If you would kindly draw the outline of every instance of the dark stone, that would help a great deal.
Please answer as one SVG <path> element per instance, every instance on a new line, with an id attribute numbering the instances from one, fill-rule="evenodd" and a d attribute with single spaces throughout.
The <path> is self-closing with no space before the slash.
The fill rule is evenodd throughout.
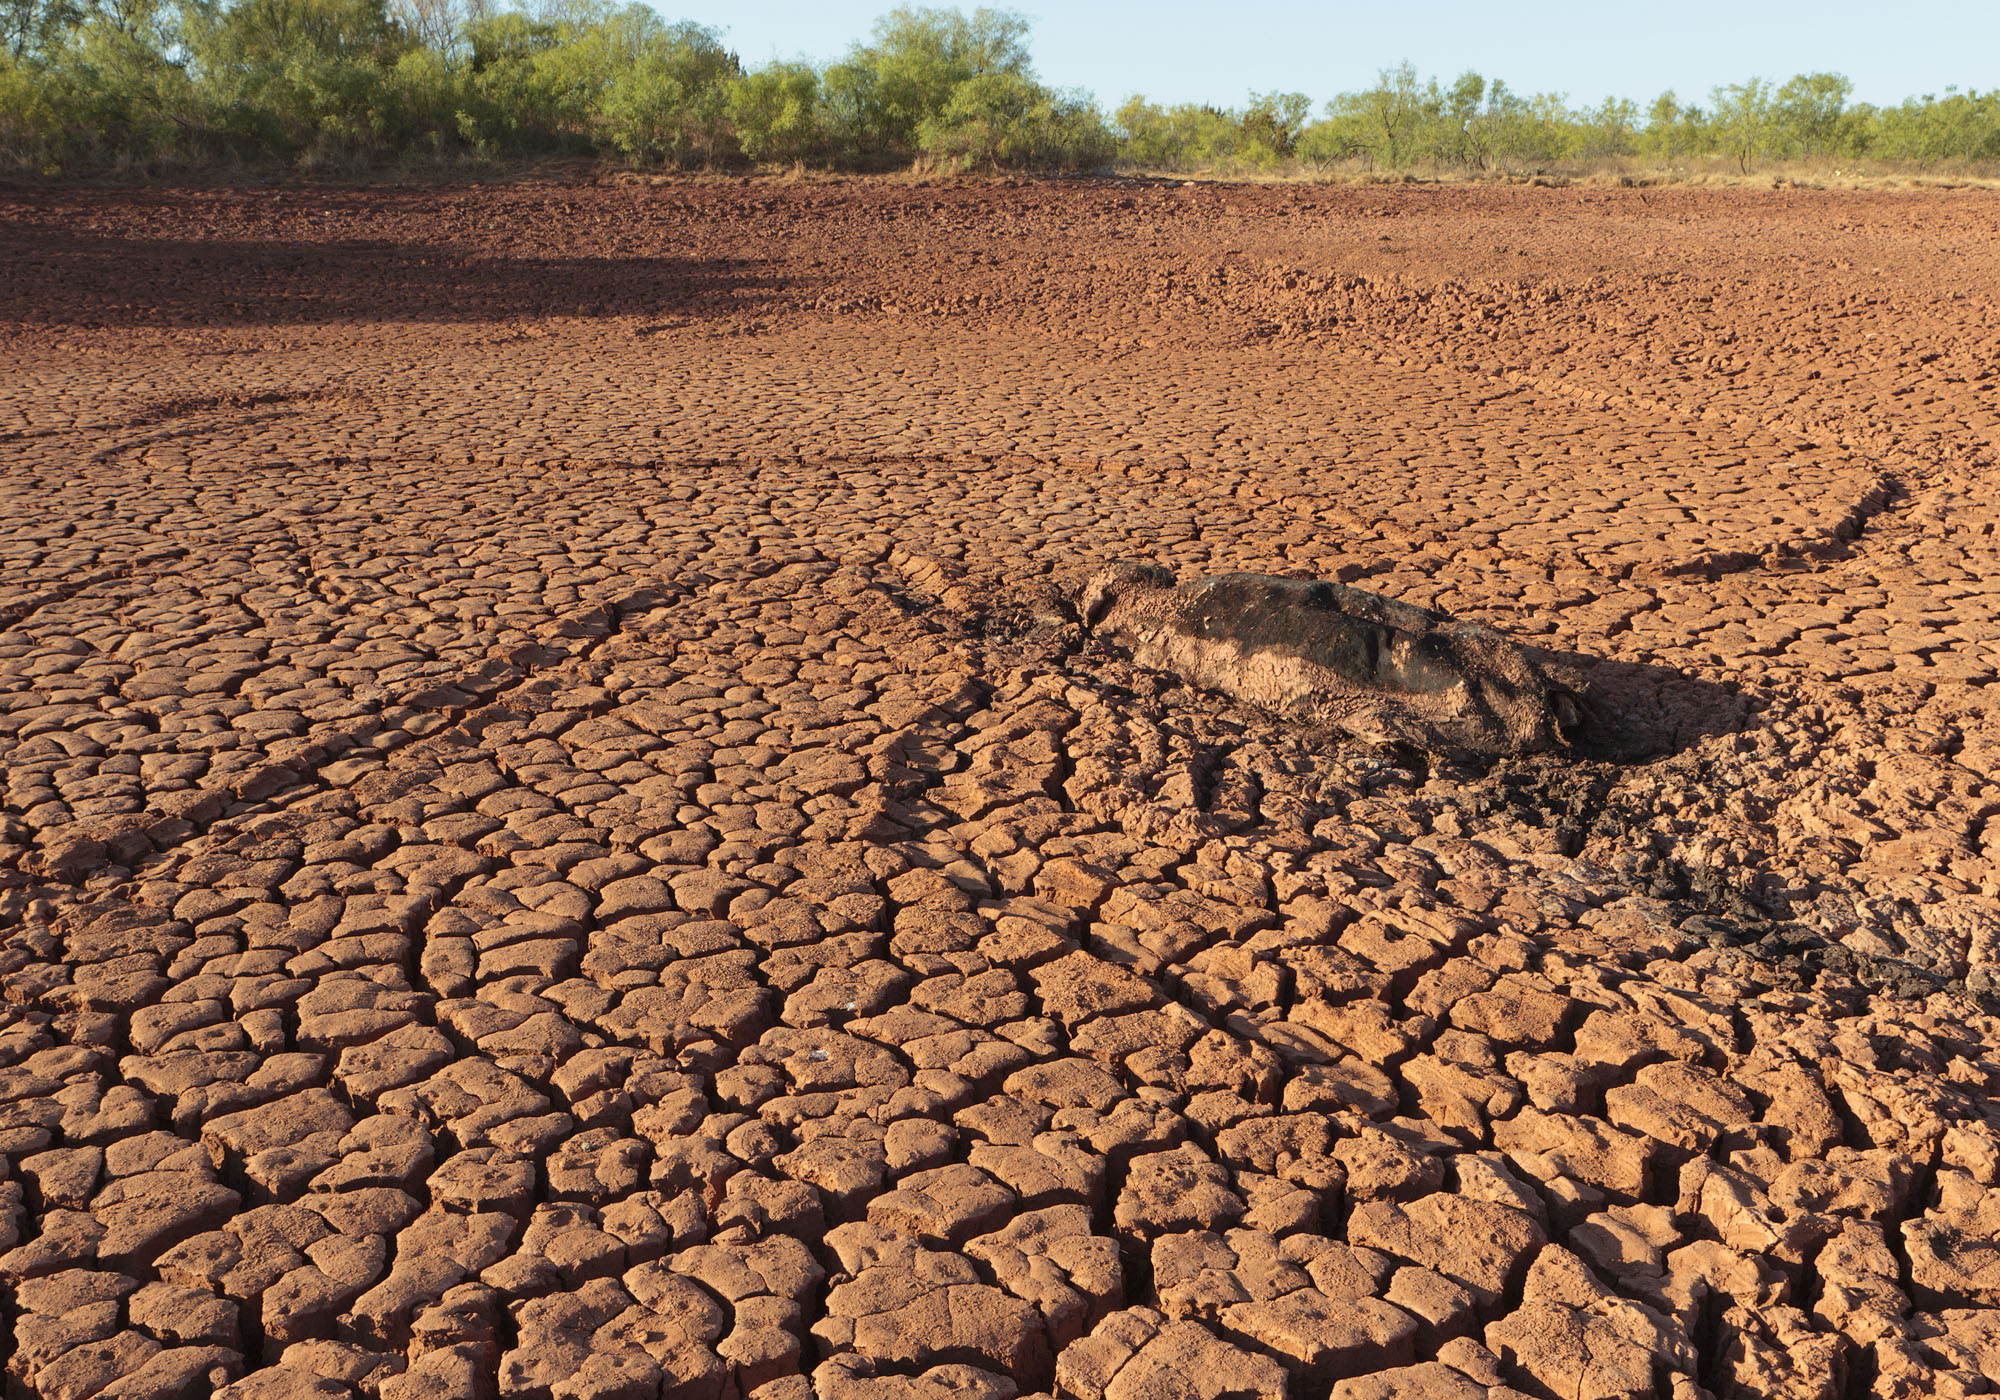
<path id="1" fill-rule="evenodd" d="M 1084 627 L 1129 651 L 1136 662 L 1257 706 L 1330 725 L 1372 743 L 1409 746 L 1460 760 L 1570 750 L 1611 719 L 1592 707 L 1580 677 L 1563 676 L 1552 663 L 1493 630 L 1336 583 L 1232 573 L 1183 584 L 1157 566 L 1118 562 L 1093 576 L 1078 599 Z"/>

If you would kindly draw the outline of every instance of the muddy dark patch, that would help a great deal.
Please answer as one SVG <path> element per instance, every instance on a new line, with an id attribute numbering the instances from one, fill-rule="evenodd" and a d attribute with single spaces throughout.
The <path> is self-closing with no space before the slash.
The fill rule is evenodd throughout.
<path id="1" fill-rule="evenodd" d="M 321 389 L 302 391 L 273 391 L 216 395 L 179 396 L 157 400 L 145 406 L 125 422 L 124 427 L 142 427 L 183 418 L 214 414 L 244 412 L 280 405 L 358 399 L 359 395 L 348 389 Z"/>

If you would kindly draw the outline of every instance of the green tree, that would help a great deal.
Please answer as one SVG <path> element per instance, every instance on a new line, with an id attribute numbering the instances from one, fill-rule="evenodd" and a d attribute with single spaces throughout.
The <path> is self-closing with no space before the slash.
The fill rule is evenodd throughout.
<path id="1" fill-rule="evenodd" d="M 1339 102 L 1327 103 L 1325 115 L 1301 131 L 1296 142 L 1296 155 L 1311 164 L 1316 173 L 1323 173 L 1334 163 L 1350 159 L 1366 150 L 1366 141 L 1359 118 L 1353 114 L 1341 111 Z"/>
<path id="2" fill-rule="evenodd" d="M 1547 158 L 1538 134 L 1534 104 L 1511 90 L 1502 80 L 1494 79 L 1487 85 L 1483 108 L 1475 111 L 1464 127 L 1464 142 L 1475 168 L 1488 169 L 1510 168 L 1525 164 L 1542 164 Z"/>
<path id="3" fill-rule="evenodd" d="M 527 90 L 537 94 L 565 129 L 576 131 L 638 163 L 711 163 L 723 155 L 727 140 L 726 87 L 741 71 L 735 56 L 722 45 L 718 32 L 691 22 L 668 23 L 647 5 L 634 2 L 617 9 L 571 10 L 572 18 L 554 21 L 554 42 L 533 51 L 527 60 Z"/>
<path id="4" fill-rule="evenodd" d="M 897 134 L 880 100 L 876 71 L 867 61 L 850 55 L 848 59 L 829 66 L 820 77 L 819 118 L 829 145 L 849 163 L 873 164 L 888 161 L 898 144 Z"/>
<path id="5" fill-rule="evenodd" d="M 1581 151 L 1582 127 L 1575 114 L 1568 107 L 1563 93 L 1541 93 L 1522 101 L 1514 127 L 1513 159 L 1517 167 L 1533 167 L 1538 169 L 1576 159 Z"/>
<path id="6" fill-rule="evenodd" d="M 538 152 L 570 146 L 587 150 L 590 123 L 586 109 L 563 100 L 559 75 L 546 60 L 563 39 L 556 22 L 535 19 L 520 11 L 505 11 L 476 18 L 466 26 L 464 37 L 467 54 L 454 113 L 454 132 L 459 139 L 483 154 Z"/>
<path id="7" fill-rule="evenodd" d="M 227 9 L 191 11 L 186 31 L 190 65 L 207 97 L 221 134 L 248 150 L 292 153 L 365 150 L 384 146 L 391 138 L 385 72 L 410 45 L 402 29 L 389 18 L 382 0 L 239 0 Z"/>
<path id="8" fill-rule="evenodd" d="M 1310 113 L 1310 100 L 1304 93 L 1258 92 L 1252 91 L 1249 104 L 1238 123 L 1246 152 L 1257 152 L 1258 163 L 1268 163 L 1295 155 L 1299 135 L 1306 126 Z"/>
<path id="9" fill-rule="evenodd" d="M 928 155 L 964 167 L 1028 166 L 1046 168 L 1075 169 L 1105 161 L 1114 148 L 1100 116 L 1087 95 L 1054 93 L 1018 73 L 981 73 L 956 85 L 942 112 L 925 120 L 918 129 L 919 147 Z"/>
<path id="10" fill-rule="evenodd" d="M 955 83 L 941 110 L 922 119 L 917 128 L 917 144 L 926 154 L 964 165 L 990 167 L 1017 160 L 1023 152 L 1031 114 L 1043 95 L 1037 84 L 1015 73 L 984 73 Z"/>
<path id="11" fill-rule="evenodd" d="M 1836 153 L 1848 144 L 1848 101 L 1854 85 L 1843 75 L 1824 72 L 1794 76 L 1775 92 L 1773 116 L 1790 149 L 1808 160 Z"/>
<path id="12" fill-rule="evenodd" d="M 561 120 L 580 131 L 595 135 L 606 97 L 620 78 L 630 74 L 665 33 L 666 22 L 647 5 L 634 2 L 616 8 L 592 0 L 590 7 L 572 6 L 563 18 L 548 13 L 541 21 L 551 27 L 554 40 L 529 60 L 539 88 Z"/>
<path id="13" fill-rule="evenodd" d="M 1968 161 L 2000 159 L 2000 91 L 1963 93 L 1948 87 L 1942 96 L 1927 94 L 1882 112 L 1872 152 L 1886 159 L 1914 162 L 1921 168 L 1952 160 Z"/>
<path id="14" fill-rule="evenodd" d="M 176 43 L 176 15 L 155 0 L 123 0 L 91 6 L 53 47 L 19 63 L 0 56 L 0 146 L 15 163 L 54 173 L 78 164 L 140 171 L 161 155 L 197 144 L 203 126 L 201 104 L 182 65 L 167 56 Z"/>
<path id="15" fill-rule="evenodd" d="M 915 7 L 896 9 L 875 23 L 872 44 L 854 46 L 845 61 L 829 71 L 826 81 L 836 122 L 853 138 L 889 151 L 909 152 L 919 148 L 918 127 L 941 116 L 961 83 L 987 75 L 1033 80 L 1027 47 L 1028 22 L 1016 12 L 981 8 L 968 15 L 957 9 Z"/>
<path id="16" fill-rule="evenodd" d="M 1438 104 L 1439 116 L 1431 141 L 1434 160 L 1450 160 L 1477 169 L 1487 169 L 1492 157 L 1493 123 L 1483 120 L 1487 86 L 1486 80 L 1478 72 L 1466 71 L 1442 95 Z"/>
<path id="17" fill-rule="evenodd" d="M 1698 153 L 1708 147 L 1708 127 L 1706 114 L 1694 104 L 1682 104 L 1672 90 L 1666 90 L 1649 107 L 1647 123 L 1637 139 L 1640 153 L 1657 159 L 1674 160 Z"/>
<path id="18" fill-rule="evenodd" d="M 1740 172 L 1747 173 L 1753 161 L 1768 153 L 1776 130 L 1772 91 L 1769 82 L 1753 77 L 1743 83 L 1714 88 L 1711 97 L 1710 126 L 1720 150 L 1735 161 Z"/>
<path id="19" fill-rule="evenodd" d="M 86 9 L 76 0 L 0 0 L 0 44 L 16 63 L 50 55 L 84 19 Z"/>
<path id="20" fill-rule="evenodd" d="M 389 0 L 389 15 L 415 43 L 434 52 L 448 64 L 453 64 L 465 57 L 465 41 L 468 28 L 490 14 L 493 8 L 488 0 Z"/>
<path id="21" fill-rule="evenodd" d="M 1126 160 L 1143 169 L 1183 170 L 1195 163 L 1197 150 L 1213 146 L 1213 140 L 1204 140 L 1203 126 L 1226 123 L 1226 118 L 1214 110 L 1185 105 L 1166 109 L 1135 94 L 1115 112 L 1113 119 Z"/>
<path id="22" fill-rule="evenodd" d="M 1125 160 L 1142 169 L 1186 170 L 1215 157 L 1218 150 L 1233 154 L 1240 132 L 1239 124 L 1218 109 L 1188 104 L 1165 108 L 1134 95 L 1113 114 L 1113 122 Z"/>
<path id="23" fill-rule="evenodd" d="M 720 154 L 726 131 L 727 86 L 739 73 L 736 57 L 722 46 L 718 32 L 688 21 L 648 29 L 628 64 L 612 70 L 599 102 L 605 130 L 618 150 L 638 162 L 713 163 Z"/>
<path id="24" fill-rule="evenodd" d="M 1584 109 L 1578 113 L 1579 154 L 1587 157 L 1602 158 L 1630 155 L 1636 151 L 1639 120 L 1637 104 L 1629 99 L 1607 96 L 1598 107 Z"/>
<path id="25" fill-rule="evenodd" d="M 1329 116 L 1354 114 L 1362 133 L 1361 149 L 1365 150 L 1375 165 L 1388 170 L 1406 167 L 1418 152 L 1420 129 L 1424 121 L 1425 94 L 1418 84 L 1415 67 L 1407 61 L 1395 68 L 1381 71 L 1376 86 L 1361 93 L 1344 95 L 1329 107 Z"/>
<path id="26" fill-rule="evenodd" d="M 819 120 L 819 74 L 804 62 L 776 62 L 732 80 L 726 91 L 726 111 L 744 155 L 755 161 L 801 161 L 817 153 L 821 139 Z"/>

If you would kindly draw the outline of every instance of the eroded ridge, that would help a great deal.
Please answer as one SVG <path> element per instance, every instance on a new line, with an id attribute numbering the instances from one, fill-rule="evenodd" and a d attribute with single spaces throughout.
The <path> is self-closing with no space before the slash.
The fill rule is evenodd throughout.
<path id="1" fill-rule="evenodd" d="M 1992 415 L 1991 203 L 1745 194 L 850 185 L 221 194 L 57 192 L 7 206 L 0 445 L 0 1322 L 9 1394 L 74 1397 L 901 1400 L 905 1397 L 1900 1397 L 1989 1394 L 2000 1384 L 2000 1296 L 1990 1259 L 2000 1168 L 1994 742 L 2000 519 L 1986 486 Z M 1154 560 L 1178 577 L 1304 575 L 1405 633 L 1462 618 L 1661 741 L 1652 762 L 1374 747 L 1181 679 L 1087 636 L 1061 590 L 1118 557 Z"/>

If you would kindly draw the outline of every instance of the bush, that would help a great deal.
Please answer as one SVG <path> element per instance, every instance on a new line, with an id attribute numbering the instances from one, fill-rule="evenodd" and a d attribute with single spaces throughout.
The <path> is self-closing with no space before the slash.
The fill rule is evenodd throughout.
<path id="1" fill-rule="evenodd" d="M 752 160 L 795 162 L 819 155 L 822 138 L 818 113 L 820 94 L 819 76 L 808 63 L 776 63 L 734 79 L 727 87 L 725 109 L 743 154 Z"/>
<path id="2" fill-rule="evenodd" d="M 225 142 L 249 155 L 261 151 L 291 155 L 390 149 L 395 138 L 387 101 L 389 71 L 411 45 L 378 0 L 242 0 L 221 12 L 187 10 L 186 37 L 192 73 L 207 99 L 210 122 Z"/>
<path id="3" fill-rule="evenodd" d="M 1722 153 L 1734 160 L 1740 171 L 1747 172 L 1753 160 L 1769 152 L 1775 126 L 1770 85 L 1762 79 L 1753 77 L 1744 83 L 1713 89 L 1710 122 L 1716 142 Z"/>
<path id="4" fill-rule="evenodd" d="M 1033 81 L 1026 44 L 1027 21 L 1013 11 L 978 9 L 969 16 L 955 9 L 897 8 L 876 23 L 871 44 L 855 44 L 844 61 L 828 69 L 823 85 L 826 102 L 825 129 L 847 162 L 873 164 L 908 159 L 922 149 L 921 129 L 929 122 L 937 129 L 960 86 L 979 78 Z M 991 95 L 967 103 L 996 101 Z M 970 107 L 962 107 L 959 120 L 965 119 Z"/>
<path id="5" fill-rule="evenodd" d="M 722 48 L 716 32 L 687 22 L 648 36 L 628 66 L 613 74 L 602 95 L 601 108 L 605 129 L 616 148 L 639 163 L 712 164 L 722 154 L 726 138 L 726 87 L 738 72 L 735 56 Z"/>
<path id="6" fill-rule="evenodd" d="M 554 67 L 544 61 L 562 42 L 562 31 L 552 22 L 535 20 L 518 12 L 504 12 L 477 19 L 465 29 L 466 60 L 457 87 L 452 134 L 482 155 L 521 154 L 589 148 L 591 116 L 587 103 L 562 86 Z"/>
<path id="7" fill-rule="evenodd" d="M 1878 160 L 1922 168 L 2000 161 L 2000 93 L 1947 90 L 1883 109 L 1850 103 L 1852 84 L 1838 73 L 1802 73 L 1777 86 L 1758 78 L 1715 89 L 1705 109 L 1664 92 L 1645 110 L 1620 97 L 1573 109 L 1560 94 L 1523 95 L 1473 70 L 1445 85 L 1406 62 L 1380 72 L 1374 86 L 1328 100 L 1316 121 L 1304 93 L 1251 92 L 1241 109 L 1128 99 L 1109 122 L 1088 94 L 1049 90 L 1031 69 L 1027 20 L 1011 10 L 909 7 L 892 10 L 831 66 L 779 61 L 745 73 L 716 30 L 617 0 L 533 0 L 534 10 L 492 10 L 495 0 L 0 0 L 0 164 L 18 170 L 121 169 L 228 159 L 355 163 L 414 155 L 506 159 L 556 152 L 615 154 L 633 165 L 710 166 L 748 160 L 884 168 L 922 158 L 959 169 L 1092 169 L 1115 159 L 1145 169 L 1273 170 L 1294 162 L 1322 172 L 1345 161 L 1387 172 L 1528 172 L 1577 161 L 1727 159 L 1745 173 L 1767 158 Z"/>
<path id="8" fill-rule="evenodd" d="M 1947 161 L 1988 161 L 2000 159 L 2000 90 L 1983 93 L 1960 93 L 1948 87 L 1943 97 L 1930 96 L 1909 100 L 1880 114 L 1879 134 L 1872 145 L 1872 153 L 1891 160 L 1915 162 L 1921 168 Z"/>
<path id="9" fill-rule="evenodd" d="M 49 57 L 60 49 L 68 36 L 85 18 L 84 7 L 75 0 L 0 0 L 0 58 L 9 61 L 14 72 L 33 72 L 27 65 Z"/>
<path id="10" fill-rule="evenodd" d="M 1244 153 L 1257 164 L 1269 165 L 1293 156 L 1296 152 L 1298 138 L 1306 126 L 1311 100 L 1303 93 L 1251 93 L 1249 105 L 1238 122 Z"/>
<path id="11" fill-rule="evenodd" d="M 1407 62 L 1392 70 L 1382 70 L 1376 86 L 1361 93 L 1344 94 L 1328 104 L 1328 117 L 1347 123 L 1357 137 L 1356 149 L 1379 168 L 1400 169 L 1413 165 L 1425 149 L 1424 130 L 1436 117 L 1432 109 L 1436 85 L 1432 82 L 1429 94 L 1419 88 L 1414 67 Z"/>
<path id="12" fill-rule="evenodd" d="M 1648 121 L 1637 142 L 1640 153 L 1653 158 L 1672 161 L 1710 150 L 1707 118 L 1699 107 L 1682 104 L 1671 89 L 1658 96 L 1649 110 Z"/>
<path id="13" fill-rule="evenodd" d="M 918 146 L 927 155 L 960 167 L 1012 166 L 1073 170 L 1100 165 L 1109 159 L 1115 146 L 1094 106 L 1086 96 L 1057 94 L 1018 74 L 996 73 L 977 75 L 958 84 L 941 112 L 919 124 Z"/>
<path id="14" fill-rule="evenodd" d="M 1186 170 L 1208 166 L 1226 166 L 1246 162 L 1258 164 L 1276 160 L 1267 146 L 1261 153 L 1246 136 L 1244 117 L 1214 107 L 1184 104 L 1165 110 L 1136 96 L 1119 109 L 1116 118 L 1126 160 L 1142 168 Z"/>
<path id="15" fill-rule="evenodd" d="M 536 52 L 530 62 L 536 80 L 565 124 L 638 163 L 712 163 L 724 153 L 727 138 L 724 120 L 726 87 L 740 72 L 736 57 L 722 46 L 718 32 L 690 22 L 667 25 L 648 5 L 633 3 L 616 10 L 586 11 L 581 19 L 557 28 L 556 42 Z"/>
<path id="16" fill-rule="evenodd" d="M 1847 103 L 1852 91 L 1852 82 L 1842 75 L 1826 73 L 1795 76 L 1775 92 L 1773 119 L 1789 153 L 1809 159 L 1852 153 L 1857 122 Z"/>

